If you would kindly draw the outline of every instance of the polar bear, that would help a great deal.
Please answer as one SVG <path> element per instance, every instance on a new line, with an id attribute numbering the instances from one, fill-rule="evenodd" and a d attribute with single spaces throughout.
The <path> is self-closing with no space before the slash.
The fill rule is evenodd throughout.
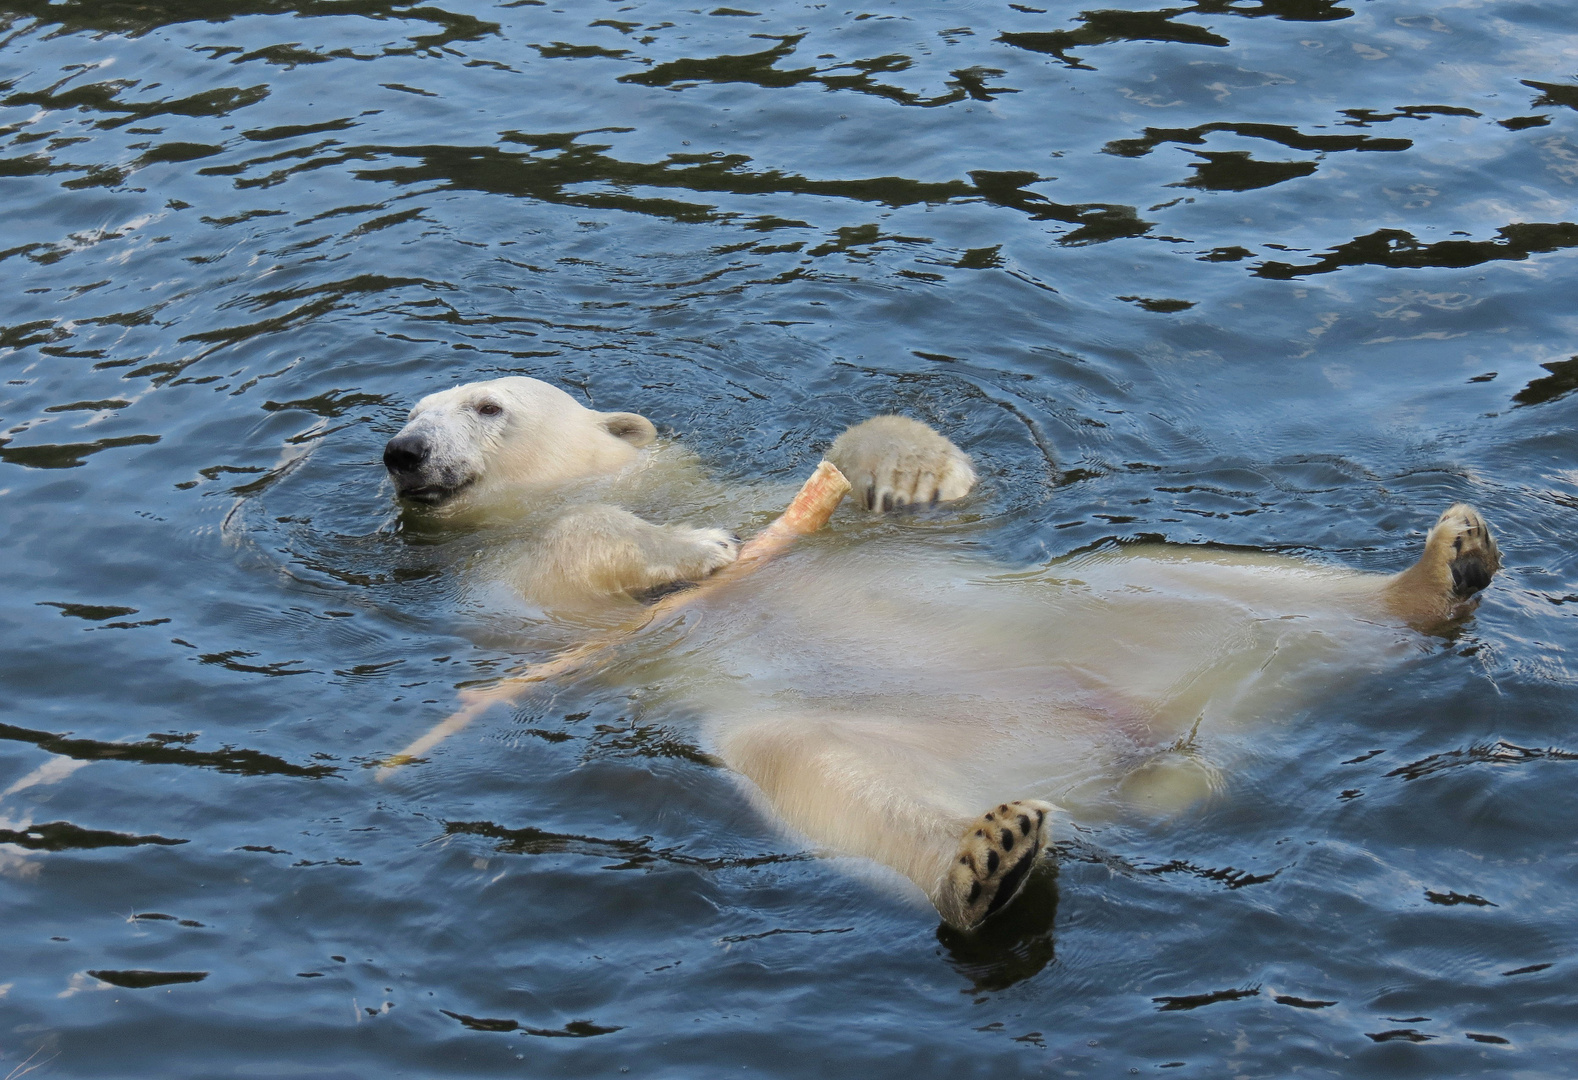
<path id="1" fill-rule="evenodd" d="M 1369 574 L 1276 555 L 1164 544 L 1112 546 L 1031 568 L 1000 567 L 976 557 L 945 527 L 949 505 L 968 496 L 978 480 L 969 456 L 943 435 L 911 418 L 880 415 L 845 430 L 825 454 L 852 481 L 856 519 L 705 597 L 697 618 L 652 631 L 609 677 L 641 688 L 645 707 L 697 719 L 704 740 L 771 816 L 829 852 L 871 858 L 915 884 L 949 925 L 970 930 L 1014 899 L 1047 844 L 1054 810 L 1097 816 L 1122 803 L 1176 810 L 1209 794 L 1222 782 L 1211 753 L 1247 724 L 1356 671 L 1374 671 L 1426 645 L 1425 633 L 1467 613 L 1500 567 L 1499 550 L 1482 516 L 1463 503 L 1448 507 L 1428 534 L 1419 561 L 1397 575 Z M 730 564 L 740 548 L 732 527 L 776 503 L 783 493 L 708 482 L 694 460 L 657 440 L 654 425 L 637 414 L 596 412 L 541 380 L 513 377 L 467 384 L 422 398 L 383 456 L 398 497 L 409 507 L 461 529 L 496 529 L 522 539 L 492 566 L 530 602 L 550 612 L 618 611 Z M 649 521 L 616 501 L 661 518 L 693 508 L 724 519 L 694 524 Z M 926 525 L 863 539 L 857 518 Z"/>

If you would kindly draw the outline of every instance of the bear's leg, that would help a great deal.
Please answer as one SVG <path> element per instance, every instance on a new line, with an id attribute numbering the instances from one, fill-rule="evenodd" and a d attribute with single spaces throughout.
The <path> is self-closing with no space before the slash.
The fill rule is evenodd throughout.
<path id="1" fill-rule="evenodd" d="M 1412 621 L 1428 622 L 1449 618 L 1458 613 L 1466 602 L 1488 585 L 1501 566 L 1499 550 L 1483 517 L 1473 507 L 1460 503 L 1447 508 L 1427 536 L 1424 553 L 1415 565 L 1387 580 L 1383 588 L 1384 599 L 1394 612 Z"/>
<path id="2" fill-rule="evenodd" d="M 698 580 L 735 560 L 740 546 L 739 538 L 724 530 L 652 524 L 623 509 L 601 504 L 572 509 L 547 529 L 522 562 L 516 578 L 525 594 L 545 604 L 573 603 L 621 594 L 638 594 L 672 583 Z"/>
<path id="3" fill-rule="evenodd" d="M 869 857 L 905 875 L 926 893 L 946 922 L 963 929 L 973 928 L 1016 895 L 1045 845 L 1048 804 L 1034 801 L 1002 802 L 980 815 L 949 794 L 951 776 L 945 758 L 928 744 L 927 733 L 896 719 L 835 715 L 784 715 L 719 725 L 726 732 L 715 742 L 724 762 L 754 783 L 774 813 L 792 828 L 835 852 Z"/>

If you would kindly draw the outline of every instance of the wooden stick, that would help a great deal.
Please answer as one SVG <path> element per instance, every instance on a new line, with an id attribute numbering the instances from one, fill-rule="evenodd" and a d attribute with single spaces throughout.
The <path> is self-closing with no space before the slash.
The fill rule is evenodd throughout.
<path id="1" fill-rule="evenodd" d="M 603 657 L 605 651 L 722 585 L 740 579 L 789 548 L 800 537 L 822 528 L 851 487 L 848 481 L 836 467 L 824 459 L 802 487 L 783 513 L 742 547 L 735 562 L 688 589 L 665 596 L 634 621 L 562 651 L 547 660 L 528 666 L 521 674 L 501 679 L 489 686 L 459 692 L 460 707 L 398 753 L 387 759 L 378 770 L 377 779 L 383 781 L 398 767 L 411 762 L 466 726 L 496 703 L 517 701 L 533 686 L 574 672 Z"/>

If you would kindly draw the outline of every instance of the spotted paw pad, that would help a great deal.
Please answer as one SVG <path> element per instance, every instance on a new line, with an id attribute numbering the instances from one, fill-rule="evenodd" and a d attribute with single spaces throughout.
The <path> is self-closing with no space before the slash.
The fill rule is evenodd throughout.
<path id="1" fill-rule="evenodd" d="M 1046 821 L 1052 805 L 1032 799 L 1003 803 L 984 814 L 966 829 L 950 872 L 943 914 L 949 921 L 969 930 L 1008 904 L 1018 894 L 1046 843 Z"/>

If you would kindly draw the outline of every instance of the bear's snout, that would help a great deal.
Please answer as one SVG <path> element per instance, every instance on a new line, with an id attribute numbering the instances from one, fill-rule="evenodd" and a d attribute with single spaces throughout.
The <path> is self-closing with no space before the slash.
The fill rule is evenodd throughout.
<path id="1" fill-rule="evenodd" d="M 426 440 L 419 435 L 398 435 L 387 442 L 383 457 L 383 461 L 387 469 L 392 473 L 414 472 L 429 458 L 430 448 Z"/>

